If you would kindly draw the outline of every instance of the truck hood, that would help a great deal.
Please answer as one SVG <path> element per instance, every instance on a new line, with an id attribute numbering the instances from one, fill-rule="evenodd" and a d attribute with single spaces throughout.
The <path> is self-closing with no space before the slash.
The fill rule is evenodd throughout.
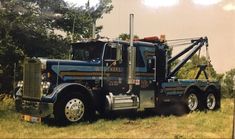
<path id="1" fill-rule="evenodd" d="M 51 73 L 55 75 L 53 76 L 57 76 L 61 77 L 62 80 L 68 80 L 69 77 L 68 77 L 64 75 L 68 75 L 65 73 L 78 72 L 96 72 L 101 71 L 101 61 L 99 60 L 86 61 L 68 60 L 50 59 L 40 59 L 40 60 L 42 64 L 42 69 Z M 67 78 L 64 78 L 65 77 Z"/>
<path id="2" fill-rule="evenodd" d="M 70 66 L 93 66 L 100 65 L 101 63 L 101 61 L 99 60 L 84 61 L 74 60 L 67 60 L 55 59 L 51 59 L 39 58 L 43 66 L 47 67 L 50 66 L 56 65 L 67 66 L 65 65 Z"/>

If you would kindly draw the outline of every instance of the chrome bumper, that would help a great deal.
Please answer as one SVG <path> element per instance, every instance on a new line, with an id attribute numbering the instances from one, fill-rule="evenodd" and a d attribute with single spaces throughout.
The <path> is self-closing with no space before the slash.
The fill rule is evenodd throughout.
<path id="1" fill-rule="evenodd" d="M 29 101 L 30 100 L 25 100 L 17 98 L 15 101 L 16 110 L 21 113 L 25 115 L 29 115 L 39 117 L 43 117 L 52 116 L 53 114 L 53 103 L 41 102 L 31 100 Z"/>

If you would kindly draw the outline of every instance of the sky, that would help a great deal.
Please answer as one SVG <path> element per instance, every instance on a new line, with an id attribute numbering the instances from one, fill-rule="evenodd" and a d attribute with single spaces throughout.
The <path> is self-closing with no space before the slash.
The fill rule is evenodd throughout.
<path id="1" fill-rule="evenodd" d="M 111 38 L 116 38 L 120 33 L 129 33 L 129 14 L 133 13 L 135 17 L 134 22 L 134 33 L 140 37 L 153 36 L 159 36 L 162 34 L 166 35 L 166 39 L 172 39 L 207 36 L 209 40 L 209 51 L 212 64 L 218 73 L 223 73 L 235 67 L 235 0 L 111 0 L 114 7 L 110 14 L 105 14 L 102 19 L 97 20 L 97 25 L 104 25 L 100 35 Z M 80 5 L 82 5 L 88 0 L 66 0 Z M 173 55 L 183 49 L 181 46 L 173 49 Z M 98 0 L 90 0 L 91 5 L 95 6 Z M 201 54 L 205 56 L 205 48 L 203 48 Z"/>

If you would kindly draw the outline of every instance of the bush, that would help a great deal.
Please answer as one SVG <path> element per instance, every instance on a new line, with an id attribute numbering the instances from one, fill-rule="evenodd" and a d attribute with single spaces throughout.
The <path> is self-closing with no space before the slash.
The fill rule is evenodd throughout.
<path id="1" fill-rule="evenodd" d="M 226 73 L 224 77 L 222 82 L 221 83 L 222 96 L 225 97 L 227 97 L 232 98 L 230 97 L 235 97 L 235 85 L 234 81 L 235 77 L 235 68 L 227 72 Z"/>

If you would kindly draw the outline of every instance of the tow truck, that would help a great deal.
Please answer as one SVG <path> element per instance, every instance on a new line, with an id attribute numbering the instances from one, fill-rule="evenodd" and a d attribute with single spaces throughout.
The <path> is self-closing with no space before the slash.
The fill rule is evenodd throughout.
<path id="1" fill-rule="evenodd" d="M 133 38 L 133 13 L 130 16 L 130 41 L 115 40 L 109 41 L 92 40 L 83 42 L 73 43 L 72 60 L 64 60 L 40 58 L 28 58 L 24 60 L 23 81 L 19 82 L 15 100 L 16 108 L 23 115 L 22 118 L 28 121 L 39 121 L 45 117 L 51 117 L 55 118 L 57 122 L 66 122 L 68 123 L 79 122 L 83 120 L 92 118 L 97 112 L 101 114 L 106 113 L 117 112 L 123 110 L 132 110 L 141 111 L 154 109 L 158 109 L 160 104 L 165 102 L 182 101 L 189 111 L 194 111 L 203 109 L 214 110 L 220 108 L 220 84 L 216 81 L 210 81 L 205 71 L 206 66 L 201 66 L 198 74 L 195 79 L 188 80 L 175 78 L 175 76 L 182 66 L 197 52 L 204 46 L 208 48 L 208 37 L 202 37 L 190 39 L 190 45 L 179 53 L 172 57 L 168 54 L 169 48 L 164 37 L 153 37 L 135 40 Z M 174 67 L 171 66 L 174 61 L 187 53 L 187 55 Z M 201 73 L 205 73 L 206 79 L 204 80 L 197 79 Z"/>

